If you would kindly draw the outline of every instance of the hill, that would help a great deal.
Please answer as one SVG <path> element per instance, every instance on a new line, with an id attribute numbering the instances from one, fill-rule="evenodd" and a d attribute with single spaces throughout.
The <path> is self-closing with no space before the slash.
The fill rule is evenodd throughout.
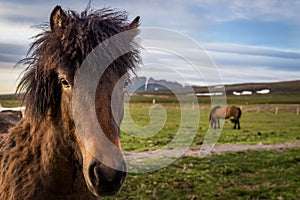
<path id="1" fill-rule="evenodd" d="M 300 104 L 300 80 L 296 81 L 292 81 L 269 83 L 248 83 L 238 84 L 224 85 L 224 90 L 223 91 L 223 87 L 218 86 L 204 87 L 198 87 L 186 88 L 172 89 L 177 93 L 185 95 L 189 94 L 194 93 L 198 94 L 198 99 L 199 103 L 210 104 L 211 99 L 209 94 L 212 92 L 225 91 L 226 93 L 227 104 L 232 104 L 246 105 L 255 104 Z M 129 101 L 139 103 L 152 103 L 153 99 L 160 103 L 177 103 L 177 99 L 172 91 L 164 89 L 165 90 L 151 91 L 141 91 L 135 92 L 131 97 Z M 0 95 L 0 102 L 4 106 L 10 107 L 11 106 L 20 106 L 22 95 L 17 97 L 13 95 Z M 252 92 L 252 95 L 240 95 L 238 96 L 233 94 L 234 92 L 238 93 L 242 93 L 243 91 Z M 270 92 L 267 94 L 260 94 L 256 92 L 258 91 L 265 90 L 267 88 Z"/>
<path id="2" fill-rule="evenodd" d="M 210 94 L 217 92 L 221 92 L 225 90 L 228 105 L 229 104 L 267 104 L 300 104 L 300 80 L 295 81 L 291 81 L 270 83 L 248 83 L 238 84 L 224 85 L 224 89 L 222 86 L 198 87 L 192 87 L 194 93 L 198 94 L 198 101 L 201 103 L 210 103 Z M 131 101 L 138 102 L 152 102 L 152 99 L 155 98 L 157 102 L 177 102 L 176 98 L 173 92 L 169 90 L 158 90 L 160 91 L 138 92 L 131 97 Z M 191 94 L 191 88 L 185 88 L 176 90 L 177 93 L 184 94 Z M 269 90 L 269 93 L 265 94 L 257 93 L 263 90 Z M 247 95 L 242 95 L 242 94 L 245 90 Z M 234 95 L 234 93 L 236 94 L 240 93 L 241 95 Z M 251 95 L 248 94 L 251 93 Z"/>

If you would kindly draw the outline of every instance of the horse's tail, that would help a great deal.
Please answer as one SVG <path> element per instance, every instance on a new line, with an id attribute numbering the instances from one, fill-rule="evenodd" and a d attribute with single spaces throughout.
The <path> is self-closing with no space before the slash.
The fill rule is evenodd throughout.
<path id="1" fill-rule="evenodd" d="M 213 116 L 213 114 L 215 114 L 216 109 L 220 108 L 220 106 L 217 106 L 213 108 L 210 113 L 209 120 L 210 122 L 212 120 Z"/>
<path id="2" fill-rule="evenodd" d="M 212 118 L 213 110 L 211 110 L 209 118 L 209 122 L 210 122 Z"/>

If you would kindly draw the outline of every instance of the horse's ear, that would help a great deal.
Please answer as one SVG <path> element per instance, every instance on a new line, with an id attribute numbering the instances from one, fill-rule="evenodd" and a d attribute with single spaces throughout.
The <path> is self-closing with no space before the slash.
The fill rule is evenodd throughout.
<path id="1" fill-rule="evenodd" d="M 53 30 L 57 28 L 62 28 L 64 24 L 65 18 L 66 20 L 66 15 L 65 13 L 61 7 L 57 5 L 53 10 L 50 16 L 50 22 L 51 30 Z"/>
<path id="2" fill-rule="evenodd" d="M 140 17 L 138 16 L 128 25 L 128 29 L 131 30 L 135 31 L 134 32 L 134 35 L 131 37 L 133 38 L 137 35 L 139 34 L 139 30 L 138 28 L 140 24 L 139 23 Z"/>
<path id="3" fill-rule="evenodd" d="M 137 29 L 139 25 L 140 16 L 137 16 L 131 23 L 129 26 L 130 29 Z"/>

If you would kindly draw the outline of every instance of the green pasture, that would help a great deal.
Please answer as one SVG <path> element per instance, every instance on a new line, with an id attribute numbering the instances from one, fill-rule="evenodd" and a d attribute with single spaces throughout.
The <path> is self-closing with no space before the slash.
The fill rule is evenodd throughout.
<path id="1" fill-rule="evenodd" d="M 296 199 L 300 199 L 300 181 L 299 177 L 300 171 L 300 149 L 287 149 L 280 152 L 270 151 L 250 151 L 235 153 L 230 153 L 219 155 L 213 155 L 205 158 L 189 157 L 182 158 L 167 167 L 151 173 L 137 174 L 129 173 L 121 192 L 116 197 L 105 197 L 106 200 L 111 199 L 119 200 L 138 199 L 144 200 L 153 199 L 168 199 L 172 200 L 181 199 L 193 200 L 198 199 L 218 199 L 222 200 L 235 199 L 285 199 L 289 200 Z"/>
<path id="2" fill-rule="evenodd" d="M 22 101 L 22 97 L 17 95 L 0 95 L 0 102 L 3 107 L 16 107 L 21 106 Z"/>
<path id="3" fill-rule="evenodd" d="M 225 121 L 224 126 L 218 141 L 219 144 L 225 143 L 244 144 L 255 144 L 259 143 L 266 144 L 271 144 L 275 143 L 300 140 L 300 115 L 296 115 L 296 106 L 293 111 L 276 113 L 269 110 L 244 110 L 240 119 L 241 125 L 241 130 L 234 130 L 231 121 L 227 120 Z M 160 149 L 172 141 L 177 133 L 180 125 L 181 113 L 180 107 L 176 104 L 164 104 L 163 107 L 166 111 L 167 114 L 165 123 L 162 129 L 155 133 L 151 133 L 151 129 L 148 130 L 149 137 L 145 136 L 145 132 L 141 132 L 142 136 L 141 138 L 138 134 L 142 126 L 146 126 L 151 123 L 149 114 L 149 110 L 152 104 L 130 104 L 129 108 L 129 112 L 133 121 L 141 127 L 131 126 L 130 120 L 126 117 L 124 119 L 120 130 L 126 130 L 121 132 L 123 149 L 130 151 L 142 151 Z M 200 116 L 199 123 L 197 131 L 193 140 L 192 146 L 201 145 L 208 130 L 209 126 L 209 107 L 199 108 Z M 181 111 L 184 112 L 190 112 L 191 107 Z M 188 137 L 191 133 L 187 133 Z"/>
<path id="4" fill-rule="evenodd" d="M 201 158 L 197 157 L 189 157 L 181 158 L 167 167 L 151 173 L 137 174 L 129 173 L 122 190 L 121 193 L 114 197 L 105 197 L 104 199 L 192 199 L 272 199 L 276 200 L 287 199 L 300 199 L 300 148 L 295 148 L 276 151 L 248 151 L 236 153 L 228 153 Z M 268 144 L 272 144 L 280 142 L 295 141 L 300 141 L 300 115 L 295 114 L 297 106 L 287 105 L 285 106 L 291 106 L 291 110 L 283 110 L 281 106 L 278 113 L 274 112 L 276 106 L 258 109 L 254 105 L 253 109 L 244 109 L 241 119 L 241 130 L 232 130 L 233 125 L 229 120 L 225 122 L 224 127 L 219 138 L 218 143 L 245 144 L 255 144 L 259 143 Z M 167 117 L 164 128 L 156 134 L 148 138 L 141 138 L 137 135 L 133 135 L 134 128 L 127 133 L 122 132 L 122 145 L 124 150 L 131 151 L 142 151 L 160 149 L 174 139 L 179 127 L 181 115 L 181 110 L 178 104 L 163 104 Z M 149 115 L 149 110 L 152 104 L 138 104 L 137 103 L 129 105 L 129 111 L 134 122 L 141 126 L 145 126 L 151 123 Z M 209 112 L 209 106 L 200 106 L 200 123 L 195 137 L 191 145 L 196 146 L 201 145 L 209 126 L 208 120 Z M 128 121 L 125 116 L 122 126 L 126 127 Z"/>

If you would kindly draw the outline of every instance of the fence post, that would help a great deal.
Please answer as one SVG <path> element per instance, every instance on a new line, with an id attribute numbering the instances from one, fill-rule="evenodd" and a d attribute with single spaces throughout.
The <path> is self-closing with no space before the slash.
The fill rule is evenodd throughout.
<path id="1" fill-rule="evenodd" d="M 299 107 L 297 107 L 297 111 L 296 114 L 299 115 Z"/>
<path id="2" fill-rule="evenodd" d="M 275 114 L 278 114 L 279 108 L 277 106 L 275 109 Z"/>

